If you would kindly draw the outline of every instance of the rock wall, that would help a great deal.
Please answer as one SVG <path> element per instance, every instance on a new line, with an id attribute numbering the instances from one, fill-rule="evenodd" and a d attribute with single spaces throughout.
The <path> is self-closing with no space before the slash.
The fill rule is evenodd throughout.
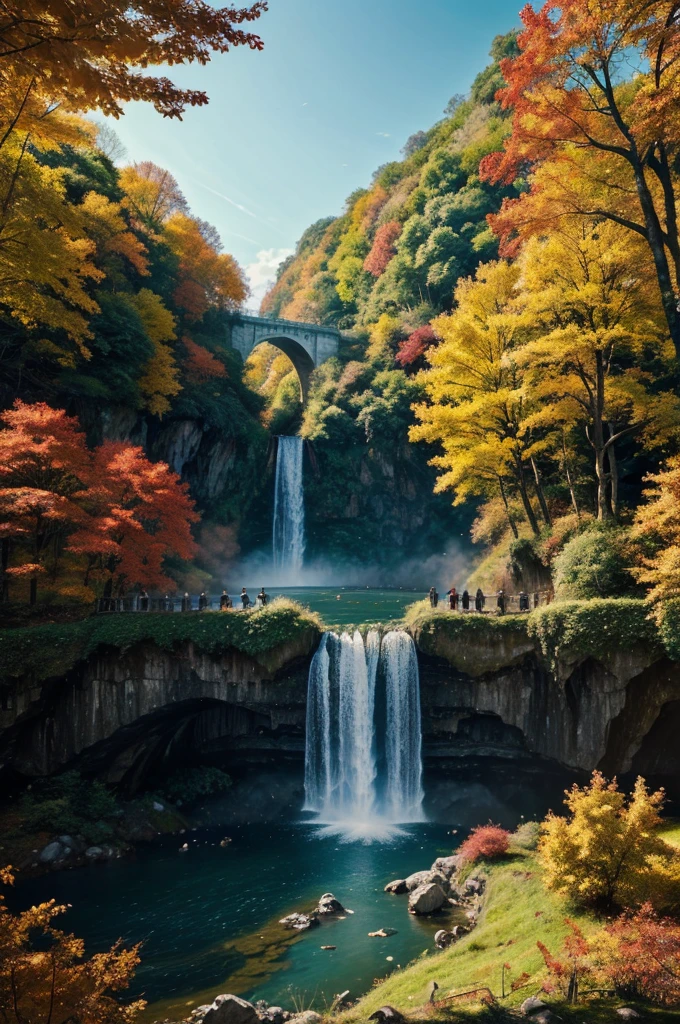
<path id="1" fill-rule="evenodd" d="M 98 653 L 64 677 L 33 688 L 28 680 L 4 695 L 0 721 L 0 761 L 25 776 L 44 775 L 74 763 L 132 792 L 146 779 L 187 757 L 198 756 L 244 769 L 255 762 L 270 767 L 282 758 L 300 767 L 303 755 L 307 674 L 316 638 L 311 634 L 267 653 L 266 665 L 235 650 L 213 658 L 187 643 L 171 653 L 145 643 L 125 653 L 106 651 Z M 598 660 L 589 655 L 563 659 L 553 671 L 521 629 L 463 644 L 448 644 L 445 637 L 433 645 L 425 635 L 418 637 L 425 760 L 429 769 L 483 758 L 530 762 L 539 760 L 587 772 L 599 766 L 609 774 L 641 770 L 657 776 L 677 776 L 680 769 L 673 724 L 680 721 L 680 666 L 663 658 L 658 651 L 639 647 Z"/>

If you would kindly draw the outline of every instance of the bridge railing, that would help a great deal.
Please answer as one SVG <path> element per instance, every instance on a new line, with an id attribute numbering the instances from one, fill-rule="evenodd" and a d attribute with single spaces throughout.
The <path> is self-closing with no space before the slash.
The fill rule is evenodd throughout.
<path id="1" fill-rule="evenodd" d="M 319 320 L 297 321 L 293 321 L 279 317 L 275 317 L 268 314 L 263 314 L 256 310 L 243 307 L 239 309 L 229 311 L 229 315 L 234 317 L 243 316 L 259 320 L 269 321 L 273 323 L 280 324 L 299 329 L 307 326 L 319 328 L 332 333 L 340 334 L 339 329 L 331 325 L 324 323 Z"/>

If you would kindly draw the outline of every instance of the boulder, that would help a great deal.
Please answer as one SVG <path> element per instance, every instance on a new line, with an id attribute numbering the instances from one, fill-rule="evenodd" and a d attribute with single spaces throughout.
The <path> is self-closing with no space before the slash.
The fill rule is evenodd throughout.
<path id="1" fill-rule="evenodd" d="M 290 1024 L 321 1024 L 322 1019 L 321 1015 L 311 1010 L 307 1010 L 299 1014 L 297 1014 L 289 1018 Z"/>
<path id="2" fill-rule="evenodd" d="M 440 886 L 435 883 L 427 883 L 417 888 L 409 894 L 409 912 L 418 915 L 426 915 L 439 910 L 446 901 L 446 895 Z"/>
<path id="3" fill-rule="evenodd" d="M 404 1016 L 392 1006 L 386 1005 L 381 1007 L 368 1017 L 369 1020 L 376 1020 L 384 1024 L 384 1022 L 389 1022 L 389 1024 L 400 1024 L 405 1021 Z"/>
<path id="4" fill-rule="evenodd" d="M 433 870 L 416 872 L 411 875 L 405 880 L 407 889 L 410 892 L 419 887 L 425 884 L 437 884 L 447 893 L 449 889 L 449 884 L 448 880 L 444 875 L 434 871 Z"/>
<path id="5" fill-rule="evenodd" d="M 318 918 L 313 914 L 294 913 L 284 918 L 279 921 L 284 927 L 298 931 L 302 931 L 319 924 Z"/>
<path id="6" fill-rule="evenodd" d="M 54 841 L 45 846 L 39 856 L 40 862 L 46 864 L 51 864 L 63 859 L 67 852 L 60 842 Z"/>
<path id="7" fill-rule="evenodd" d="M 456 937 L 453 931 L 449 931 L 445 929 L 439 929 L 434 936 L 434 944 L 440 949 L 444 949 L 451 945 L 455 941 Z"/>
<path id="8" fill-rule="evenodd" d="M 345 909 L 332 893 L 325 893 L 320 899 L 317 908 L 317 912 L 320 914 L 329 914 L 344 913 Z"/>
<path id="9" fill-rule="evenodd" d="M 393 894 L 402 894 L 408 892 L 406 881 L 403 879 L 398 879 L 389 883 L 384 887 L 384 891 Z"/>
<path id="10" fill-rule="evenodd" d="M 397 934 L 397 930 L 390 928 L 382 928 L 376 931 L 368 933 L 368 937 L 378 937 L 385 938 Z"/>
<path id="11" fill-rule="evenodd" d="M 91 846 L 85 850 L 85 857 L 90 860 L 96 860 L 100 859 L 104 857 L 104 851 L 101 847 L 97 846 Z"/>
<path id="12" fill-rule="evenodd" d="M 616 1009 L 616 1014 L 620 1017 L 625 1020 L 632 1020 L 640 1017 L 641 1016 L 637 1011 L 630 1007 L 621 1007 Z"/>
<path id="13" fill-rule="evenodd" d="M 222 994 L 217 996 L 203 1018 L 203 1024 L 258 1024 L 259 1019 L 254 1006 L 250 1003 L 233 994 Z"/>
<path id="14" fill-rule="evenodd" d="M 462 863 L 462 858 L 456 854 L 448 857 L 441 857 L 436 859 L 431 868 L 431 871 L 439 873 L 448 879 L 458 870 Z"/>
<path id="15" fill-rule="evenodd" d="M 522 1014 L 526 1016 L 532 1016 L 540 1011 L 547 1010 L 547 1004 L 542 1000 L 536 996 L 531 996 L 522 1002 L 520 1009 Z"/>
<path id="16" fill-rule="evenodd" d="M 466 880 L 464 890 L 469 894 L 481 894 L 484 888 L 483 881 L 477 878 L 471 877 Z"/>

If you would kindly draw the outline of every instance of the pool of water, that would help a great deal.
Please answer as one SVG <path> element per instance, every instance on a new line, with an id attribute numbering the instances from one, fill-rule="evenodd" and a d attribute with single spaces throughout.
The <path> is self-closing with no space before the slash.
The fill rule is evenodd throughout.
<path id="1" fill-rule="evenodd" d="M 403 589 L 357 588 L 346 587 L 274 587 L 265 588 L 272 598 L 278 595 L 286 596 L 320 614 L 326 624 L 340 625 L 382 622 L 402 618 L 407 606 L 427 596 L 425 592 Z M 253 600 L 261 585 L 248 591 Z"/>
<path id="2" fill-rule="evenodd" d="M 218 844 L 225 831 L 195 831 L 140 848 L 134 857 L 49 875 L 19 886 L 11 902 L 23 906 L 52 898 L 73 905 L 62 919 L 62 926 L 85 939 L 88 953 L 105 949 L 121 936 L 127 944 L 143 941 L 142 961 L 129 994 L 149 1000 L 146 1021 L 181 1014 L 225 991 L 291 1008 L 296 997 L 322 1008 L 336 993 L 349 989 L 354 997 L 368 989 L 373 981 L 433 948 L 433 933 L 445 923 L 441 916 L 423 920 L 408 914 L 406 897 L 389 896 L 382 888 L 390 880 L 430 866 L 436 856 L 450 854 L 454 839 L 445 825 L 403 826 L 390 841 L 377 843 L 345 842 L 310 825 L 230 827 L 231 844 L 225 849 Z M 325 891 L 332 891 L 352 913 L 299 934 L 285 930 L 278 922 L 287 912 L 311 909 Z M 395 927 L 397 934 L 386 939 L 368 937 L 368 931 Z M 178 851 L 187 838 L 190 852 Z M 336 950 L 320 950 L 322 945 L 336 945 Z"/>

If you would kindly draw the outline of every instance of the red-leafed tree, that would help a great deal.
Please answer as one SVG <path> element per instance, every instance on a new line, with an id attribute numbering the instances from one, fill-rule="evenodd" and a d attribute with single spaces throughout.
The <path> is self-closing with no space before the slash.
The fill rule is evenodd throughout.
<path id="1" fill-rule="evenodd" d="M 184 363 L 186 375 L 193 383 L 200 383 L 215 377 L 227 377 L 226 367 L 211 353 L 203 346 L 196 343 L 186 335 L 182 340 L 189 356 Z"/>
<path id="2" fill-rule="evenodd" d="M 518 39 L 520 54 L 500 62 L 508 87 L 498 92 L 503 106 L 514 110 L 511 135 L 506 139 L 504 152 L 486 156 L 480 167 L 481 176 L 492 181 L 510 181 L 547 160 L 548 164 L 533 176 L 530 190 L 517 199 L 505 202 L 500 214 L 489 219 L 506 244 L 510 240 L 554 225 L 560 217 L 572 215 L 611 219 L 645 238 L 653 259 L 668 327 L 676 349 L 680 354 L 680 249 L 676 205 L 680 77 L 680 8 L 675 0 L 565 0 L 550 0 L 537 12 L 528 4 L 521 13 L 524 29 Z"/>
<path id="3" fill-rule="evenodd" d="M 76 418 L 68 417 L 63 410 L 54 410 L 44 403 L 30 405 L 17 401 L 12 409 L 0 414 L 0 421 L 5 429 L 0 430 L 0 534 L 2 538 L 3 599 L 7 597 L 8 583 L 12 577 L 29 577 L 30 604 L 36 603 L 38 577 L 46 572 L 49 560 L 51 572 L 56 573 L 65 535 L 85 519 L 85 514 L 74 497 L 88 478 L 91 457 Z"/>
<path id="4" fill-rule="evenodd" d="M 492 859 L 506 854 L 509 846 L 510 833 L 497 825 L 490 824 L 474 828 L 468 837 L 460 846 L 458 853 L 466 862 L 473 862 L 479 859 Z"/>
<path id="5" fill-rule="evenodd" d="M 363 269 L 368 273 L 377 278 L 381 276 L 396 253 L 395 243 L 402 231 L 402 225 L 396 221 L 392 221 L 380 226 L 376 232 L 372 247 L 365 259 Z"/>
<path id="6" fill-rule="evenodd" d="M 397 363 L 403 367 L 412 366 L 421 362 L 426 350 L 437 341 L 437 337 L 432 327 L 427 324 L 418 328 L 410 334 L 408 338 L 401 342 L 395 357 Z"/>
<path id="7" fill-rule="evenodd" d="M 93 452 L 92 483 L 81 497 L 90 514 L 88 525 L 75 532 L 69 543 L 69 550 L 87 558 L 86 584 L 103 583 L 106 594 L 123 593 L 126 588 L 138 583 L 150 588 L 166 589 L 173 586 L 173 581 L 166 575 L 163 565 L 166 555 L 173 554 L 187 560 L 195 554 L 196 547 L 191 535 L 191 524 L 200 520 L 186 486 L 165 463 L 151 463 L 140 448 L 117 442 L 107 442 Z"/>
<path id="8" fill-rule="evenodd" d="M 650 903 L 646 903 L 637 912 L 623 914 L 592 939 L 592 957 L 608 983 L 622 996 L 648 998 L 654 1003 L 669 1007 L 680 1007 L 680 926 L 671 919 L 657 917 Z"/>
<path id="9" fill-rule="evenodd" d="M 540 940 L 537 944 L 549 973 L 549 979 L 544 985 L 545 991 L 557 991 L 570 1002 L 577 1002 L 580 982 L 592 972 L 593 967 L 590 956 L 590 947 L 580 928 L 571 920 L 566 917 L 565 922 L 569 929 L 564 941 L 563 950 L 560 955 L 553 955 Z"/>

